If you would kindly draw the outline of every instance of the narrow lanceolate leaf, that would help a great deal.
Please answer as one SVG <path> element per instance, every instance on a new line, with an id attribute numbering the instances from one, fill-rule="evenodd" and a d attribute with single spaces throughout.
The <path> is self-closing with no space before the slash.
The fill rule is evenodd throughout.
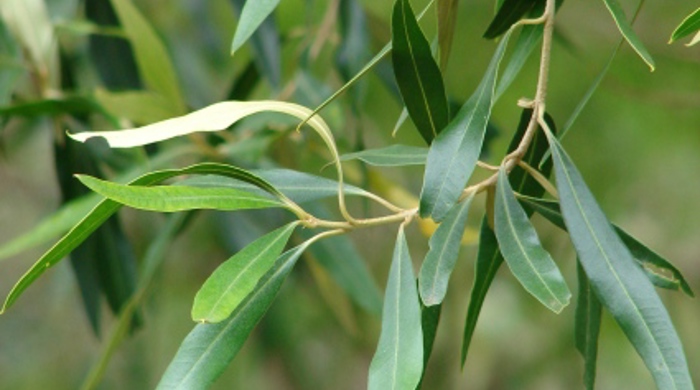
<path id="1" fill-rule="evenodd" d="M 489 226 L 487 218 L 484 216 L 481 227 L 479 248 L 477 257 L 474 283 L 472 287 L 465 325 L 461 355 L 461 363 L 464 367 L 471 340 L 475 330 L 480 311 L 489 288 L 497 272 L 504 260 L 498 246 L 497 239 L 494 232 Z"/>
<path id="2" fill-rule="evenodd" d="M 263 22 L 274 10 L 278 5 L 281 0 L 247 0 L 241 12 L 232 43 L 231 50 L 232 55 L 243 45 Z"/>
<path id="3" fill-rule="evenodd" d="M 700 30 L 700 8 L 698 8 L 684 19 L 677 27 L 673 32 L 670 39 L 669 43 L 672 43 L 677 40 L 685 37 Z"/>
<path id="4" fill-rule="evenodd" d="M 518 21 L 530 11 L 538 0 L 505 0 L 483 36 L 484 38 L 491 39 L 495 38 L 506 32 L 512 25 Z"/>
<path id="5" fill-rule="evenodd" d="M 473 199 L 473 195 L 454 206 L 429 240 L 429 250 L 423 262 L 419 275 L 419 289 L 422 302 L 427 306 L 433 306 L 441 303 L 445 296 L 449 279 L 457 260 L 461 243 L 462 236 L 465 228 L 470 204 Z"/>
<path id="6" fill-rule="evenodd" d="M 254 209 L 283 206 L 279 201 L 244 191 L 226 188 L 206 188 L 179 186 L 152 186 L 154 187 L 124 185 L 101 180 L 90 176 L 77 175 L 78 179 L 89 188 L 99 194 L 124 205 L 143 210 L 162 212 L 173 212 L 197 209 L 211 209 L 231 211 L 245 209 Z"/>
<path id="7" fill-rule="evenodd" d="M 428 152 L 428 148 L 395 144 L 388 147 L 377 149 L 369 149 L 358 152 L 346 154 L 340 156 L 341 161 L 346 161 L 358 159 L 370 165 L 379 166 L 394 166 L 423 165 L 426 161 Z"/>
<path id="8" fill-rule="evenodd" d="M 392 60 L 395 77 L 407 110 L 416 127 L 426 142 L 430 144 L 448 123 L 449 117 L 446 94 L 439 66 L 435 61 L 429 43 L 422 32 L 408 0 L 396 0 L 392 16 Z"/>
<path id="9" fill-rule="evenodd" d="M 623 10 L 617 0 L 604 0 L 605 4 L 612 16 L 619 30 L 630 45 L 649 67 L 653 72 L 655 68 L 654 60 L 632 28 Z"/>
<path id="10" fill-rule="evenodd" d="M 610 311 L 646 364 L 659 389 L 692 389 L 693 385 L 681 343 L 666 310 L 652 285 L 614 230 L 570 159 L 554 136 L 547 132 L 556 171 L 557 183 L 564 220 L 581 263 L 601 303 Z"/>
<path id="11" fill-rule="evenodd" d="M 253 290 L 260 279 L 272 266 L 284 248 L 290 236 L 299 222 L 293 222 L 275 230 L 257 239 L 219 266 L 205 282 L 195 296 L 192 312 L 192 319 L 199 322 L 217 323 L 229 317 L 242 300 Z"/>
<path id="12" fill-rule="evenodd" d="M 527 25 L 523 26 L 515 43 L 513 51 L 498 83 L 493 101 L 497 101 L 501 96 L 510 86 L 520 72 L 536 46 L 540 43 L 543 33 L 543 24 Z"/>
<path id="13" fill-rule="evenodd" d="M 598 342 L 602 311 L 601 305 L 597 297 L 593 291 L 584 270 L 579 262 L 577 267 L 578 281 L 578 299 L 575 317 L 575 339 L 576 347 L 583 357 L 585 362 L 584 377 L 584 385 L 587 390 L 593 390 L 595 383 Z"/>
<path id="14" fill-rule="evenodd" d="M 185 112 L 185 104 L 174 67 L 163 43 L 149 22 L 130 0 L 110 0 L 113 6 L 134 51 L 139 73 L 149 90 L 163 95 L 172 105 L 172 114 L 176 115 Z"/>
<path id="15" fill-rule="evenodd" d="M 445 70 L 451 50 L 455 29 L 458 10 L 459 0 L 437 0 L 438 30 L 439 63 L 441 68 Z"/>
<path id="16" fill-rule="evenodd" d="M 494 90 L 497 72 L 510 35 L 508 32 L 502 39 L 478 88 L 444 130 L 440 133 L 431 146 L 428 155 L 420 201 L 420 213 L 423 218 L 430 216 L 436 221 L 441 221 L 449 210 L 457 201 L 472 174 L 482 147 L 487 125 L 490 117 Z"/>
<path id="17" fill-rule="evenodd" d="M 669 261 L 652 250 L 618 226 L 612 225 L 615 231 L 635 259 L 643 268 L 652 282 L 658 287 L 676 290 L 680 289 L 688 295 L 694 298 L 694 293 L 680 271 Z M 537 212 L 558 227 L 566 230 L 566 226 L 558 203 L 554 201 L 533 198 L 525 196 L 521 196 L 520 201 L 529 208 Z M 657 273 L 657 271 L 670 274 L 670 276 Z"/>
<path id="18" fill-rule="evenodd" d="M 266 0 L 262 1 L 252 0 L 233 0 L 233 4 L 239 16 L 239 22 L 234 38 L 234 42 L 237 38 L 242 40 L 234 47 L 233 41 L 231 55 L 250 38 L 250 41 L 253 60 L 263 75 L 268 81 L 274 89 L 279 88 L 281 81 L 281 47 L 280 38 L 276 23 L 272 15 L 272 9 L 269 10 L 265 16 L 257 14 L 249 17 L 252 11 L 259 11 L 266 12 L 260 8 L 278 5 Z M 247 12 L 247 15 L 243 15 L 243 9 L 248 7 L 252 9 Z M 240 38 L 237 31 L 242 28 Z M 256 10 L 255 7 L 261 7 Z M 279 4 L 279 0 L 275 1 Z"/>
<path id="19" fill-rule="evenodd" d="M 79 245 L 112 215 L 117 212 L 122 205 L 106 198 L 98 204 L 51 248 L 22 276 L 9 293 L 0 312 L 2 314 L 13 305 L 22 293 L 49 268 L 55 265 Z M 141 186 L 154 185 L 171 178 L 188 174 L 214 174 L 235 177 L 242 177 L 238 169 L 223 164 L 209 163 L 202 163 L 179 169 L 157 171 L 142 176 L 131 182 L 130 185 Z"/>
<path id="20" fill-rule="evenodd" d="M 421 313 L 412 264 L 402 225 L 399 230 L 395 247 L 386 290 L 382 318 L 382 327 L 377 349 L 370 365 L 368 390 L 404 389 L 415 389 L 421 378 L 423 366 L 423 337 L 421 325 Z"/>
<path id="21" fill-rule="evenodd" d="M 509 183 L 504 168 L 500 168 L 496 190 L 495 217 L 495 230 L 500 248 L 507 263 L 512 272 L 526 290 L 552 311 L 558 313 L 569 304 L 571 294 L 561 273 L 551 257 L 541 246 L 535 230 L 531 224 L 527 215 L 518 202 Z"/>
<path id="22" fill-rule="evenodd" d="M 210 387 L 240 350 L 245 341 L 272 303 L 277 293 L 299 257 L 308 245 L 305 243 L 286 252 L 277 259 L 274 266 L 259 282 L 254 289 L 244 300 L 226 321 L 215 324 L 198 324 L 183 341 L 176 355 L 169 365 L 156 389 L 205 389 Z"/>

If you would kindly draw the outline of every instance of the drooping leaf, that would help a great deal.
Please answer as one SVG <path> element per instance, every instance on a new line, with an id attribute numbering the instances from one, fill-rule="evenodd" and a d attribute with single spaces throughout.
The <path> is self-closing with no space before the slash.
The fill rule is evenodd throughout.
<path id="1" fill-rule="evenodd" d="M 603 0 L 605 4 L 612 16 L 619 30 L 625 39 L 635 51 L 649 67 L 651 71 L 655 71 L 655 64 L 653 59 L 639 38 L 634 31 L 625 14 L 624 11 L 617 0 Z"/>
<path id="2" fill-rule="evenodd" d="M 341 161 L 346 161 L 358 159 L 368 164 L 376 166 L 396 166 L 419 165 L 425 164 L 428 152 L 428 148 L 424 147 L 419 147 L 396 144 L 387 147 L 376 149 L 368 149 L 358 152 L 346 154 L 340 156 Z"/>
<path id="3" fill-rule="evenodd" d="M 196 209 L 214 209 L 231 211 L 236 210 L 253 209 L 284 206 L 280 201 L 240 190 L 228 188 L 209 188 L 178 186 L 142 186 L 126 185 L 105 181 L 84 175 L 77 175 L 78 179 L 92 190 L 107 198 L 127 206 L 144 210 L 163 212 L 172 212 Z"/>
<path id="4" fill-rule="evenodd" d="M 274 266 L 258 283 L 255 288 L 240 304 L 231 316 L 225 321 L 215 324 L 197 324 L 184 340 L 160 381 L 156 389 L 206 389 L 219 377 L 226 367 L 237 354 L 256 325 L 268 309 L 287 276 L 304 250 L 308 247 L 308 242 L 287 251 L 277 259 Z"/>
<path id="5" fill-rule="evenodd" d="M 28 287 L 48 269 L 60 261 L 81 243 L 122 206 L 118 203 L 105 198 L 98 204 L 51 248 L 22 276 L 9 293 L 0 312 L 1 315 L 10 307 Z M 211 163 L 202 163 L 179 169 L 157 171 L 141 176 L 130 183 L 131 185 L 142 186 L 153 185 L 174 177 L 189 174 L 215 174 L 241 178 L 247 177 L 241 174 L 242 170 L 221 164 Z"/>
<path id="6" fill-rule="evenodd" d="M 422 32 L 408 0 L 396 0 L 392 15 L 392 60 L 395 77 L 404 102 L 410 116 L 426 143 L 430 144 L 433 140 L 443 129 L 449 121 L 449 114 L 446 94 L 439 66 L 435 61 L 429 44 Z"/>
<path id="7" fill-rule="evenodd" d="M 506 32 L 511 26 L 525 16 L 533 7 L 537 2 L 537 0 L 505 0 L 498 10 L 498 12 L 487 29 L 483 36 L 484 38 L 491 39 L 495 38 Z"/>
<path id="8" fill-rule="evenodd" d="M 534 228 L 531 224 L 527 215 L 516 199 L 504 169 L 500 168 L 496 190 L 495 217 L 495 230 L 500 249 L 511 271 L 524 288 L 548 308 L 556 313 L 560 312 L 568 305 L 571 294 L 561 273 L 548 252 L 542 248 Z"/>
<path id="9" fill-rule="evenodd" d="M 475 277 L 471 292 L 465 325 L 461 355 L 461 364 L 464 366 L 469 348 L 476 326 L 480 311 L 489 288 L 497 272 L 504 260 L 499 249 L 497 239 L 493 230 L 489 227 L 487 217 L 484 216 L 481 227 L 479 248 L 475 267 Z"/>
<path id="10" fill-rule="evenodd" d="M 416 388 L 421 390 L 424 376 L 425 376 L 426 368 L 433 350 L 434 343 L 436 338 L 438 326 L 441 314 L 442 304 L 427 307 L 421 304 L 421 323 L 423 335 L 423 367 L 421 379 L 419 384 Z"/>
<path id="11" fill-rule="evenodd" d="M 510 34 L 508 33 L 502 39 L 480 84 L 474 93 L 458 112 L 456 116 L 438 136 L 432 144 L 429 150 L 420 201 L 420 213 L 423 218 L 430 216 L 437 222 L 441 221 L 460 196 L 476 165 L 483 143 L 486 128 L 490 117 L 497 71 L 504 53 Z"/>
<path id="12" fill-rule="evenodd" d="M 447 291 L 448 283 L 458 257 L 462 237 L 466 224 L 469 208 L 474 194 L 454 206 L 429 240 L 429 250 L 422 264 L 419 275 L 419 289 L 422 302 L 427 306 L 433 306 L 441 303 Z"/>
<path id="13" fill-rule="evenodd" d="M 462 348 L 461 363 L 464 365 L 470 344 L 485 297 L 495 275 L 504 260 L 500 252 L 495 234 L 488 224 L 488 220 L 485 216 L 481 227 L 480 239 L 475 272 L 475 279 L 473 284 L 465 323 L 464 336 Z M 545 191 L 529 173 L 517 165 L 510 173 L 509 178 L 512 188 L 519 193 L 526 194 L 536 197 L 542 196 Z M 548 150 L 548 141 L 541 131 L 537 131 L 522 161 L 534 166 L 539 162 Z M 527 128 L 533 111 L 526 108 L 521 115 L 520 122 L 508 148 L 509 153 L 516 149 Z M 541 173 L 545 176 L 550 176 L 552 165 L 550 160 L 542 166 Z M 554 132 L 556 128 L 553 119 L 545 113 L 545 120 Z M 529 217 L 533 212 L 526 208 L 526 213 Z"/>
<path id="14" fill-rule="evenodd" d="M 441 68 L 445 70 L 452 46 L 458 12 L 459 0 L 437 0 L 438 30 L 439 62 Z"/>
<path id="15" fill-rule="evenodd" d="M 673 32 L 668 43 L 672 43 L 677 40 L 685 37 L 700 30 L 700 7 L 686 17 L 676 28 Z M 689 47 L 692 43 L 688 45 Z"/>
<path id="16" fill-rule="evenodd" d="M 232 43 L 231 50 L 232 55 L 248 40 L 263 22 L 275 9 L 281 0 L 247 0 L 241 11 L 238 24 L 235 31 Z"/>
<path id="17" fill-rule="evenodd" d="M 298 222 L 292 222 L 265 235 L 254 241 L 219 266 L 205 282 L 196 294 L 192 310 L 192 318 L 196 321 L 206 323 L 215 323 L 220 322 L 228 318 L 238 305 L 255 287 L 260 278 L 268 271 L 282 251 L 294 229 L 298 226 Z"/>
<path id="18" fill-rule="evenodd" d="M 676 290 L 681 289 L 688 295 L 693 297 L 694 293 L 680 271 L 669 261 L 662 257 L 639 241 L 621 228 L 613 224 L 613 228 L 624 244 L 638 263 L 643 269 L 652 282 L 658 287 Z M 521 196 L 520 201 L 529 208 L 537 212 L 558 227 L 566 230 L 566 226 L 558 202 Z M 666 277 L 655 272 L 655 268 L 671 274 L 671 278 Z"/>
<path id="19" fill-rule="evenodd" d="M 692 389 L 693 385 L 681 343 L 669 316 L 653 286 L 616 233 L 595 200 L 580 174 L 553 134 L 546 132 L 551 147 L 557 179 L 557 183 L 564 220 L 582 265 L 598 298 L 613 316 L 644 361 L 660 389 Z"/>
<path id="20" fill-rule="evenodd" d="M 584 359 L 585 364 L 584 375 L 584 385 L 587 390 L 593 390 L 595 384 L 598 343 L 602 311 L 601 304 L 590 285 L 590 283 L 579 261 L 577 268 L 578 282 L 578 300 L 576 308 L 575 321 L 575 339 L 576 347 Z"/>
<path id="21" fill-rule="evenodd" d="M 175 115 L 184 113 L 186 109 L 184 101 L 177 76 L 169 55 L 163 43 L 147 19 L 130 0 L 111 0 L 112 5 L 126 34 L 131 42 L 140 76 L 148 89 L 161 95 L 168 100 L 172 107 L 172 111 Z"/>
<path id="22" fill-rule="evenodd" d="M 385 296 L 382 317 L 382 327 L 377 349 L 370 365 L 368 389 L 373 390 L 398 389 L 415 389 L 421 379 L 423 364 L 423 335 L 421 325 L 421 313 L 418 295 L 409 252 L 402 225 L 399 229 L 388 279 Z"/>
<path id="23" fill-rule="evenodd" d="M 272 13 L 280 0 L 232 0 L 239 15 L 239 22 L 232 43 L 231 55 L 250 38 L 253 55 L 253 60 L 274 89 L 278 89 L 281 83 L 281 52 L 280 37 Z M 239 44 L 235 43 L 238 38 Z"/>

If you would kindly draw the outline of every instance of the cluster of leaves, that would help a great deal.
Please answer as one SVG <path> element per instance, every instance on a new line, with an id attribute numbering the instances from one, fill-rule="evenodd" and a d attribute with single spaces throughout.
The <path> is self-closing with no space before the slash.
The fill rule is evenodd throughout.
<path id="1" fill-rule="evenodd" d="M 493 105 L 515 79 L 539 41 L 551 39 L 554 0 L 503 1 L 483 37 L 500 41 L 478 87 L 465 103 L 452 112 L 442 76 L 455 32 L 457 0 L 437 0 L 438 33 L 433 47 L 418 23 L 434 3 L 416 16 L 408 0 L 395 0 L 391 23 L 391 41 L 372 59 L 367 58 L 364 11 L 356 0 L 335 1 L 330 10 L 342 13 L 343 40 L 336 63 L 346 83 L 316 109 L 277 100 L 245 101 L 263 74 L 273 90 L 279 87 L 279 38 L 271 15 L 280 1 L 233 1 L 241 15 L 231 48 L 234 53 L 250 40 L 254 55 L 227 95 L 234 100 L 216 103 L 190 113 L 166 49 L 146 19 L 130 0 L 88 0 L 81 32 L 92 34 L 88 51 L 106 87 L 127 91 L 53 96 L 56 89 L 71 90 L 74 74 L 58 79 L 58 63 L 71 70 L 70 60 L 60 49 L 42 0 L 7 0 L 2 6 L 2 36 L 14 61 L 28 61 L 34 77 L 35 98 L 0 108 L 2 116 L 54 117 L 56 128 L 56 166 L 65 203 L 61 210 L 35 230 L 1 247 L 0 256 L 6 257 L 65 233 L 20 279 L 4 301 L 3 313 L 49 268 L 70 254 L 93 329 L 99 330 L 99 294 L 104 293 L 120 321 L 85 386 L 95 386 L 113 351 L 130 327 L 139 323 L 138 308 L 163 257 L 164 246 L 181 230 L 188 214 L 172 214 L 144 257 L 137 277 L 134 254 L 121 229 L 117 211 L 123 206 L 164 213 L 209 209 L 217 210 L 284 209 L 284 221 L 237 252 L 210 275 L 193 300 L 192 319 L 198 323 L 184 341 L 161 380 L 158 388 L 203 388 L 213 383 L 229 364 L 271 304 L 302 253 L 311 252 L 358 306 L 381 317 L 382 326 L 376 352 L 369 368 L 369 389 L 418 388 L 430 355 L 450 277 L 457 260 L 471 204 L 480 193 L 487 194 L 487 214 L 483 217 L 473 286 L 465 326 L 461 357 L 464 364 L 484 299 L 499 267 L 504 261 L 525 290 L 556 314 L 569 305 L 572 294 L 557 264 L 541 244 L 530 218 L 535 212 L 568 232 L 578 257 L 578 296 L 576 312 L 576 344 L 585 360 L 585 387 L 594 388 L 598 335 L 603 307 L 610 312 L 644 361 L 660 389 L 689 389 L 693 387 L 681 343 L 654 286 L 693 293 L 677 268 L 624 231 L 610 223 L 560 142 L 604 75 L 607 66 L 562 130 L 556 134 L 554 120 L 543 111 L 544 100 L 525 108 L 510 146 L 509 154 L 493 171 L 492 180 L 468 186 L 485 145 Z M 400 123 L 409 117 L 427 146 L 395 145 L 340 155 L 334 134 L 318 113 L 390 54 L 397 93 L 405 107 Z M 264 147 L 282 132 L 224 142 L 200 137 L 199 133 L 224 130 L 263 111 L 286 114 L 309 126 L 322 139 L 337 175 L 336 181 L 287 168 L 245 169 L 238 164 L 202 162 L 179 169 L 164 169 L 145 173 L 144 155 L 153 167 L 165 167 L 184 154 L 206 159 L 208 153 Z M 367 190 L 344 183 L 342 161 L 357 159 L 374 166 L 426 165 L 417 207 L 401 208 Z M 345 234 L 359 228 L 400 223 L 383 301 L 367 269 Z M 416 278 L 404 229 L 412 220 L 431 218 L 437 225 Z M 653 71 L 654 63 L 616 0 L 604 1 L 624 38 Z M 372 218 L 353 218 L 346 206 L 346 197 L 360 197 L 385 207 L 390 214 Z M 699 11 L 694 12 L 673 32 L 672 41 L 698 31 Z M 120 128 L 123 121 L 147 125 L 118 131 L 83 132 L 97 120 Z M 150 147 L 132 153 L 113 150 L 142 147 L 185 136 L 190 140 L 163 151 Z M 337 196 L 341 219 L 336 220 L 314 202 Z M 122 174 L 114 181 L 102 180 L 101 160 Z M 513 33 L 520 31 L 502 75 L 498 75 Z M 123 72 L 114 72 L 108 59 L 128 59 Z M 284 251 L 293 234 L 306 238 L 301 244 Z M 0 95 L 1 103 L 8 104 L 12 88 Z M 542 62 L 547 64 L 550 47 L 543 45 Z M 546 74 L 541 76 L 537 95 L 546 87 Z M 555 171 L 556 187 L 547 179 Z M 20 74 L 2 73 L 12 81 Z M 128 38 L 133 52 L 120 39 Z M 64 138 L 63 129 L 77 142 Z M 77 171 L 81 185 L 71 178 Z M 21 46 L 29 55 L 23 60 Z"/>

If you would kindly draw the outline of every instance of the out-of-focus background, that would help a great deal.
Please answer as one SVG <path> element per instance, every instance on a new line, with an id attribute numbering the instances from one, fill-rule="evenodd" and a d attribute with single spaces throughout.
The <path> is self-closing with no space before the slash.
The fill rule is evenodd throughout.
<path id="1" fill-rule="evenodd" d="M 627 45 L 622 48 L 601 85 L 563 143 L 611 219 L 679 267 L 695 290 L 700 289 L 700 178 L 700 48 L 666 43 L 673 29 L 693 8 L 692 2 L 648 0 L 634 26 L 656 61 L 656 70 L 652 73 Z M 566 389 L 580 387 L 583 363 L 573 344 L 573 305 L 555 316 L 524 291 L 504 266 L 488 294 L 464 370 L 458 362 L 477 242 L 463 247 L 447 293 L 433 357 L 424 380 L 427 389 Z M 377 341 L 380 319 L 354 307 L 338 309 L 348 303 L 320 287 L 310 262 L 302 261 L 284 286 L 275 303 L 214 389 L 358 389 L 366 387 L 367 369 Z M 195 292 L 212 270 L 253 233 L 244 220 L 264 218 L 265 214 L 222 214 L 203 212 L 196 214 L 168 251 L 143 307 L 143 326 L 124 342 L 109 365 L 100 389 L 145 389 L 154 387 L 179 345 L 193 325 L 189 312 Z M 90 328 L 70 264 L 65 260 L 38 280 L 0 320 L 0 389 L 71 389 L 79 387 L 101 350 L 102 342 Z M 215 0 L 204 2 L 151 0 L 135 2 L 165 42 L 189 107 L 198 108 L 226 98 L 233 80 L 243 72 L 253 53 L 248 45 L 233 57 L 228 54 L 237 19 L 233 0 Z M 27 231 L 58 208 L 61 197 L 54 171 L 52 118 L 13 118 L 4 119 L 0 137 L 0 245 Z M 337 73 L 331 70 L 339 38 L 335 20 L 326 18 L 335 1 L 283 0 L 274 16 L 282 38 L 280 87 L 263 80 L 248 95 L 250 99 L 278 98 L 314 105 L 343 83 Z M 608 59 L 620 36 L 602 1 L 566 1 L 558 14 L 547 109 L 562 126 Z M 403 126 L 394 139 L 390 135 L 402 107 L 376 73 L 367 76 L 354 109 L 349 94 L 325 112 L 345 153 L 354 148 L 359 128 L 366 147 L 384 146 L 394 142 L 418 146 L 422 142 L 410 123 Z M 496 45 L 480 38 L 494 12 L 493 1 L 461 1 L 453 51 L 445 76 L 449 94 L 458 102 L 466 100 L 477 84 Z M 597 384 L 600 389 L 653 389 L 653 379 L 612 318 L 605 313 L 601 332 Z M 494 108 L 493 121 L 499 132 L 490 144 L 488 161 L 498 163 L 520 118 L 516 100 L 533 95 L 538 63 L 535 53 L 517 80 Z M 680 334 L 695 382 L 700 384 L 700 305 L 680 292 L 659 291 Z M 313 136 L 292 134 L 271 141 L 266 153 L 281 165 L 332 177 L 330 170 L 320 171 L 328 156 Z M 396 229 L 392 226 L 353 233 L 352 238 L 383 292 Z M 69 22 L 85 19 L 82 1 L 46 1 L 63 49 L 70 53 L 82 53 L 88 37 Z M 422 174 L 421 169 L 375 169 L 348 162 L 349 177 L 360 185 L 367 176 L 376 190 L 395 190 L 398 185 L 418 196 Z M 160 215 L 123 209 L 122 223 L 139 259 L 165 220 Z M 567 236 L 537 216 L 535 222 L 544 243 L 563 270 L 571 288 L 575 288 L 575 257 Z M 366 14 L 370 53 L 376 53 L 388 39 L 391 1 L 360 1 Z M 0 261 L 0 292 L 4 295 L 50 244 L 44 244 Z M 427 238 L 414 226 L 408 231 L 416 268 L 427 249 Z M 23 78 L 10 104 L 32 99 L 31 79 Z M 484 208 L 484 198 L 475 200 L 470 228 L 476 230 Z M 114 322 L 105 305 L 101 328 L 103 341 Z M 91 65 L 78 56 L 78 67 L 97 80 Z M 432 15 L 422 25 L 430 35 L 436 27 Z M 377 211 L 359 202 L 353 204 L 358 213 Z M 636 1 L 622 1 L 631 17 Z M 427 2 L 414 1 L 418 10 Z M 172 162 L 182 167 L 187 159 Z"/>

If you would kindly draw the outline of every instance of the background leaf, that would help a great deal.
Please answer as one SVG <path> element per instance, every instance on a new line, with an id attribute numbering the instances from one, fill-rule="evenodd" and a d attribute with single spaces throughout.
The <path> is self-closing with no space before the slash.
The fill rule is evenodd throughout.
<path id="1" fill-rule="evenodd" d="M 483 36 L 484 38 L 491 39 L 495 38 L 506 32 L 511 26 L 525 16 L 533 7 L 537 2 L 537 0 L 504 0 L 496 15 L 487 29 Z"/>
<path id="2" fill-rule="evenodd" d="M 430 45 L 421 30 L 408 0 L 396 0 L 392 15 L 392 62 L 397 84 L 406 107 L 410 116 L 426 143 L 430 144 L 448 123 L 449 119 L 449 113 L 445 89 L 439 67 L 433 57 Z"/>
<path id="3" fill-rule="evenodd" d="M 279 89 L 281 82 L 281 48 L 279 34 L 272 13 L 278 4 L 280 0 L 233 0 L 233 3 L 239 14 L 239 22 L 232 42 L 231 55 L 237 50 L 249 39 L 251 40 L 251 47 L 254 54 L 253 60 L 274 89 Z"/>
<path id="4" fill-rule="evenodd" d="M 624 11 L 617 0 L 603 0 L 605 4 L 612 16 L 620 32 L 634 50 L 649 67 L 651 71 L 655 71 L 655 64 L 653 59 L 645 47 L 632 28 L 631 24 L 628 22 Z"/>
<path id="5" fill-rule="evenodd" d="M 676 28 L 673 32 L 670 39 L 669 43 L 672 43 L 677 40 L 685 37 L 700 30 L 700 7 L 686 17 Z"/>
<path id="6" fill-rule="evenodd" d="M 268 271 L 282 251 L 292 233 L 299 223 L 293 222 L 268 233 L 254 241 L 220 265 L 204 283 L 195 296 L 192 312 L 193 320 L 205 323 L 216 323 L 225 320 L 238 305 L 253 289 L 262 276 Z"/>
<path id="7" fill-rule="evenodd" d="M 420 213 L 423 218 L 430 216 L 437 222 L 441 221 L 445 216 L 447 212 L 458 199 L 467 183 L 475 167 L 483 144 L 485 132 L 491 112 L 496 75 L 508 41 L 508 33 L 500 43 L 482 80 L 476 91 L 462 107 L 455 117 L 433 142 L 429 151 L 420 199 Z"/>
<path id="8" fill-rule="evenodd" d="M 597 297 L 591 287 L 587 276 L 580 263 L 581 262 L 577 262 L 578 288 L 578 299 L 575 317 L 575 337 L 576 347 L 584 359 L 585 364 L 584 375 L 584 385 L 587 390 L 593 390 L 595 386 L 596 368 L 598 345 L 598 339 L 600 330 L 602 311 L 601 305 Z"/>
<path id="9" fill-rule="evenodd" d="M 441 68 L 445 70 L 452 46 L 458 12 L 459 0 L 437 0 L 438 30 L 439 62 Z"/>
<path id="10" fill-rule="evenodd" d="M 346 154 L 340 156 L 340 161 L 346 161 L 358 159 L 368 164 L 376 166 L 394 166 L 423 165 L 426 161 L 428 152 L 428 148 L 395 144 L 387 147 L 376 149 L 366 149 L 358 152 Z"/>
<path id="11" fill-rule="evenodd" d="M 546 133 L 551 147 L 564 219 L 582 265 L 600 301 L 612 314 L 644 361 L 660 389 L 689 389 L 693 387 L 682 346 L 667 312 L 651 284 L 614 231 L 575 167 L 552 133 Z"/>
<path id="12" fill-rule="evenodd" d="M 232 55 L 245 43 L 263 22 L 274 10 L 281 0 L 247 0 L 240 13 L 239 22 L 236 29 L 232 43 L 231 50 Z"/>
<path id="13" fill-rule="evenodd" d="M 396 389 L 415 389 L 421 378 L 423 366 L 423 335 L 421 327 L 421 313 L 413 270 L 409 252 L 402 225 L 399 229 L 388 279 L 382 316 L 382 328 L 376 351 L 370 366 L 368 389 L 373 390 Z"/>

